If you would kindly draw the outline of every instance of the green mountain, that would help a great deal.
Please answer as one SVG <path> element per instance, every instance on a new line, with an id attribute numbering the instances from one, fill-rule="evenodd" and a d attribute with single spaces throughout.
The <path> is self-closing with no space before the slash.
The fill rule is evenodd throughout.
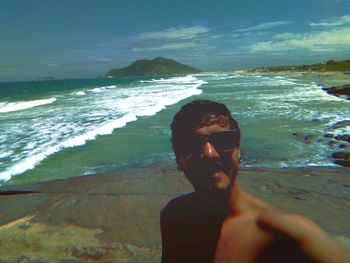
<path id="1" fill-rule="evenodd" d="M 199 70 L 189 66 L 180 63 L 174 60 L 160 57 L 150 60 L 139 60 L 135 61 L 127 67 L 116 69 L 112 69 L 103 76 L 109 77 L 107 76 L 139 76 L 149 75 L 172 74 L 181 74 L 196 73 L 200 72 Z"/>
<path id="2" fill-rule="evenodd" d="M 262 67 L 251 70 L 253 72 L 271 72 L 292 71 L 305 72 L 310 71 L 316 71 L 320 72 L 325 71 L 342 71 L 340 72 L 350 71 L 350 60 L 346 60 L 338 61 L 334 60 L 330 60 L 325 63 L 320 63 L 308 65 L 294 66 L 289 66 L 267 67 Z"/>

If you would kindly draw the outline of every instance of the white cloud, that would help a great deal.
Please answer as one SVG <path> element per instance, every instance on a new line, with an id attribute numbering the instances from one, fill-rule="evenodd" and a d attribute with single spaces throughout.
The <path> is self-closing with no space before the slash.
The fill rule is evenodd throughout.
<path id="1" fill-rule="evenodd" d="M 301 50 L 305 51 L 316 52 L 336 52 L 340 51 L 344 52 L 346 51 L 350 52 L 350 28 L 343 28 L 330 31 L 318 32 L 314 32 L 306 34 L 296 34 L 294 38 L 281 38 L 281 34 L 275 36 L 276 41 L 272 41 L 260 42 L 255 44 L 251 46 L 251 52 L 271 52 Z"/>
<path id="2" fill-rule="evenodd" d="M 171 28 L 161 31 L 152 32 L 148 32 L 142 33 L 137 36 L 137 38 L 144 39 L 191 39 L 195 38 L 199 35 L 210 31 L 207 27 L 201 26 L 195 26 L 193 27 L 172 28 Z"/>
<path id="3" fill-rule="evenodd" d="M 209 37 L 212 39 L 218 39 L 224 37 L 224 35 L 220 34 L 222 35 L 213 35 Z"/>
<path id="4" fill-rule="evenodd" d="M 181 42 L 179 43 L 170 43 L 158 46 L 145 48 L 135 48 L 132 50 L 137 52 L 142 51 L 151 51 L 168 50 L 174 50 L 187 49 L 202 48 L 203 46 L 203 45 L 198 43 L 192 42 Z"/>
<path id="5" fill-rule="evenodd" d="M 310 26 L 315 27 L 329 27 L 342 26 L 350 24 L 350 15 L 346 15 L 339 18 L 337 18 L 327 22 L 311 23 L 310 22 Z"/>
<path id="6" fill-rule="evenodd" d="M 299 38 L 303 35 L 295 33 L 281 33 L 283 34 L 278 34 L 272 37 L 274 38 L 272 39 L 281 40 L 294 39 Z"/>
<path id="7" fill-rule="evenodd" d="M 269 34 L 269 32 L 263 31 L 259 32 L 249 32 L 235 33 L 231 34 L 231 37 L 236 38 L 254 37 L 258 37 L 265 36 Z"/>
<path id="8" fill-rule="evenodd" d="M 289 24 L 291 24 L 291 22 L 287 21 L 277 21 L 273 22 L 269 22 L 258 24 L 254 26 L 249 27 L 236 30 L 236 32 L 244 32 L 255 31 L 271 29 L 272 28 L 281 26 Z"/>

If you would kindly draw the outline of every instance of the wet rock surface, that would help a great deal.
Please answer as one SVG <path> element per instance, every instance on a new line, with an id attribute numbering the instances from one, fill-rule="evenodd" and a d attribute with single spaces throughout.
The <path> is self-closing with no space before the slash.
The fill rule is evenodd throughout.
<path id="1" fill-rule="evenodd" d="M 342 152 L 334 152 L 332 155 L 333 160 L 334 158 L 334 162 L 345 167 L 350 167 L 350 152 L 340 151 Z"/>
<path id="2" fill-rule="evenodd" d="M 344 121 L 340 121 L 335 124 L 332 126 L 331 125 L 331 129 L 332 129 L 347 128 L 345 127 L 350 126 L 350 120 L 342 120 Z"/>
<path id="3" fill-rule="evenodd" d="M 350 136 L 347 131 L 349 130 L 350 124 L 350 120 L 346 120 L 338 122 L 331 127 L 329 128 L 334 132 L 325 134 L 326 138 L 330 139 L 329 143 L 333 143 L 332 144 L 337 146 L 337 149 L 332 153 L 333 162 L 339 165 L 346 167 L 350 167 L 350 151 L 348 150 L 350 147 Z"/>

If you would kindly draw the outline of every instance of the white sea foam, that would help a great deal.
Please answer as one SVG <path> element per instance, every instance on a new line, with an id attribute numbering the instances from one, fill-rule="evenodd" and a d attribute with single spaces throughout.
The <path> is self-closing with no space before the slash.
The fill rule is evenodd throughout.
<path id="1" fill-rule="evenodd" d="M 322 86 L 317 85 L 314 83 L 312 83 L 309 87 L 309 89 L 305 88 L 307 89 L 300 90 L 300 92 L 301 94 L 304 90 L 304 97 L 308 97 L 310 96 L 314 99 L 322 100 L 327 101 L 344 101 L 346 104 L 348 101 L 342 99 L 328 93 L 322 90 Z"/>
<path id="2" fill-rule="evenodd" d="M 126 114 L 124 116 L 112 121 L 105 123 L 101 126 L 89 131 L 84 134 L 74 137 L 65 141 L 60 144 L 61 148 L 66 148 L 78 146 L 85 144 L 86 141 L 95 139 L 98 135 L 103 135 L 110 134 L 112 133 L 114 129 L 123 127 L 129 122 L 137 120 L 137 117 L 133 114 Z"/>
<path id="3" fill-rule="evenodd" d="M 79 96 L 83 96 L 86 95 L 86 92 L 82 91 L 77 91 L 79 92 L 74 93 Z"/>
<path id="4" fill-rule="evenodd" d="M 294 87 L 283 92 L 265 93 L 260 89 L 250 93 L 247 98 L 254 99 L 260 101 L 269 101 L 274 100 L 279 103 L 286 101 L 302 102 L 323 101 L 336 101 L 340 102 L 349 103 L 349 100 L 344 100 L 335 96 L 331 95 L 327 93 L 322 90 L 322 86 L 319 86 L 314 83 L 308 84 L 298 84 L 287 80 L 280 83 L 283 85 L 293 85 Z M 266 82 L 265 85 L 271 85 L 275 86 L 277 82 Z"/>
<path id="5" fill-rule="evenodd" d="M 110 86 L 104 86 L 100 88 L 102 89 L 113 89 L 118 87 L 115 85 L 108 85 Z"/>
<path id="6" fill-rule="evenodd" d="M 139 81 L 142 83 L 169 83 L 173 84 L 180 83 L 187 83 L 198 82 L 198 79 L 192 75 L 186 75 L 188 76 L 173 77 L 164 79 L 164 78 L 148 80 L 146 81 Z"/>
<path id="7" fill-rule="evenodd" d="M 111 134 L 114 129 L 124 127 L 128 122 L 137 120 L 136 116 L 132 114 L 127 114 L 113 121 L 108 122 L 99 127 L 89 131 L 81 135 L 73 137 L 58 144 L 51 146 L 47 147 L 46 149 L 39 153 L 34 154 L 27 158 L 19 162 L 4 172 L 0 173 L 0 180 L 8 180 L 14 175 L 20 174 L 28 170 L 32 169 L 45 158 L 55 153 L 64 148 L 68 148 L 82 145 L 86 143 L 86 141 L 95 139 L 97 135 L 102 135 Z"/>
<path id="8" fill-rule="evenodd" d="M 97 93 L 103 92 L 102 91 L 102 89 L 100 88 L 96 88 L 92 89 L 92 92 Z"/>
<path id="9" fill-rule="evenodd" d="M 13 154 L 14 152 L 10 150 L 11 151 L 0 152 L 0 158 L 5 158 Z"/>
<path id="10" fill-rule="evenodd" d="M 191 75 L 182 77 L 175 77 L 167 79 L 155 79 L 141 85 L 132 84 L 118 89 L 116 85 L 107 86 L 91 89 L 90 92 L 80 91 L 64 95 L 59 99 L 62 100 L 62 104 L 50 108 L 51 112 L 48 119 L 39 119 L 33 124 L 32 122 L 22 123 L 18 126 L 8 126 L 5 140 L 14 142 L 7 146 L 19 153 L 12 157 L 12 164 L 0 173 L 0 180 L 8 180 L 14 175 L 20 174 L 33 168 L 49 156 L 65 148 L 80 146 L 100 135 L 111 134 L 115 129 L 124 127 L 128 122 L 135 121 L 141 116 L 152 116 L 166 107 L 188 97 L 202 93 L 199 87 L 206 82 Z M 16 142 L 16 137 L 23 137 L 23 130 L 27 130 L 26 137 Z M 84 92 L 85 96 L 76 96 L 78 92 Z M 97 97 L 95 93 L 100 93 Z"/>
<path id="11" fill-rule="evenodd" d="M 48 98 L 50 99 L 34 100 L 30 101 L 16 102 L 2 103 L 2 105 L 0 105 L 0 113 L 4 113 L 22 110 L 31 108 L 48 104 L 50 104 L 56 101 L 56 98 Z"/>

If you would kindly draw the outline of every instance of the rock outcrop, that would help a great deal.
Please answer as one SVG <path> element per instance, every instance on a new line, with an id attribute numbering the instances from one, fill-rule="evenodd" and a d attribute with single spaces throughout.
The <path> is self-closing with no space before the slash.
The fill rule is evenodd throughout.
<path id="1" fill-rule="evenodd" d="M 348 100 L 350 100 L 350 84 L 345 84 L 345 85 L 329 87 L 324 87 L 323 90 L 330 94 L 331 94 L 338 97 L 344 97 Z"/>
<path id="2" fill-rule="evenodd" d="M 160 262 L 161 254 L 161 239 L 159 227 L 159 214 L 163 206 L 173 197 L 191 191 L 191 187 L 183 175 L 172 166 L 160 165 L 154 165 L 116 173 L 91 176 L 85 176 L 48 182 L 0 187 L 1 216 L 0 221 L 0 262 L 69 262 L 73 263 L 88 262 Z M 349 170 L 341 167 L 327 168 L 312 168 L 268 169 L 241 169 L 237 182 L 247 191 L 289 212 L 302 214 L 312 219 L 346 247 L 350 248 L 350 231 L 349 227 L 350 207 L 349 191 L 350 183 Z"/>

